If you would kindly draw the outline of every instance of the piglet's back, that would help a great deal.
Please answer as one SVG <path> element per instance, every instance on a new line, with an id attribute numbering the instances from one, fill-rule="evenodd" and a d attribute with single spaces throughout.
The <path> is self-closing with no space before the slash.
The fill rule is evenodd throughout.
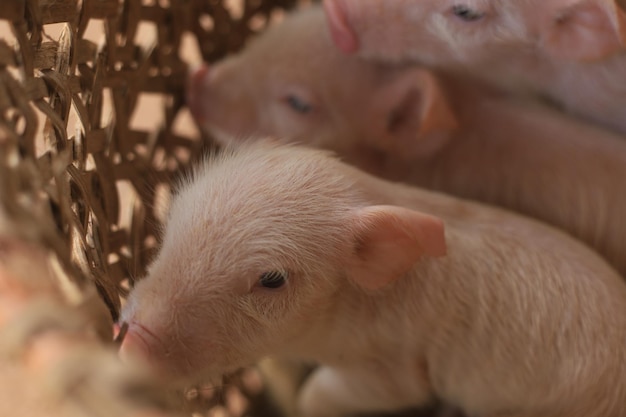
<path id="1" fill-rule="evenodd" d="M 413 208 L 442 218 L 446 226 L 447 257 L 416 264 L 413 279 L 400 281 L 390 304 L 407 306 L 403 309 L 423 318 L 429 341 L 427 357 L 435 389 L 443 398 L 453 398 L 468 411 L 484 412 L 488 408 L 498 409 L 510 407 L 516 402 L 521 410 L 530 403 L 548 409 L 559 403 L 561 409 L 577 412 L 587 405 L 589 413 L 580 416 L 619 416 L 626 403 L 626 351 L 626 287 L 617 272 L 588 247 L 555 228 L 501 209 L 399 184 L 392 184 L 346 166 L 347 177 L 356 179 L 356 187 L 364 190 L 369 201 Z M 572 391 L 581 400 L 570 405 Z M 404 294 L 419 294 L 419 299 L 407 299 Z M 570 417 L 580 414 L 565 414 Z"/>
<path id="2" fill-rule="evenodd" d="M 562 417 L 620 416 L 626 402 L 626 357 L 623 346 L 626 341 L 625 288 L 618 275 L 585 248 L 568 245 L 566 241 L 538 237 L 536 246 L 517 231 L 503 231 L 472 235 L 453 232 L 448 235 L 449 258 L 440 261 L 439 267 L 445 266 L 445 272 L 420 278 L 424 304 L 420 309 L 426 317 L 429 346 L 426 353 L 436 390 L 441 396 L 459 401 L 468 412 L 516 408 L 523 409 L 531 404 L 536 411 L 554 409 L 569 410 Z"/>

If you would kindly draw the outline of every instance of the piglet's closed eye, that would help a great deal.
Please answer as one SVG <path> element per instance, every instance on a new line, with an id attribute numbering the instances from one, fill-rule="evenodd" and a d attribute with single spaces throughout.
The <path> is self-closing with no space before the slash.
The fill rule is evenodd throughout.
<path id="1" fill-rule="evenodd" d="M 404 208 L 392 206 L 371 206 L 359 210 L 355 215 L 354 221 L 355 227 L 355 252 L 348 268 L 348 277 L 363 288 L 373 290 L 380 288 L 398 279 L 404 275 L 425 255 L 435 257 L 445 256 L 446 252 L 446 247 L 443 222 L 439 218 Z"/>

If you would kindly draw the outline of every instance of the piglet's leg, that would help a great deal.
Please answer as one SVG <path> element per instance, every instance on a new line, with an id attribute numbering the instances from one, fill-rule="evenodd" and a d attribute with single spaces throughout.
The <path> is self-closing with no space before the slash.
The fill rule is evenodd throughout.
<path id="1" fill-rule="evenodd" d="M 427 391 L 421 392 L 412 392 L 410 404 L 406 402 L 406 398 L 400 398 L 398 392 L 385 376 L 375 373 L 369 373 L 363 370 L 356 370 L 352 372 L 326 367 L 319 367 L 306 382 L 301 391 L 298 402 L 301 417 L 338 417 L 357 413 L 391 411 L 397 410 L 411 406 L 417 406 L 428 403 L 431 397 Z"/>

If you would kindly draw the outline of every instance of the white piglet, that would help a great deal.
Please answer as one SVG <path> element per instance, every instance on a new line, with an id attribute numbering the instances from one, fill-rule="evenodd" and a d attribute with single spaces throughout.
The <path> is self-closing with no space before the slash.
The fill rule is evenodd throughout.
<path id="1" fill-rule="evenodd" d="M 323 0 L 336 44 L 344 51 L 392 61 L 414 61 L 453 71 L 467 72 L 516 92 L 537 93 L 545 96 L 570 112 L 626 134 L 626 14 L 614 0 Z"/>
<path id="2" fill-rule="evenodd" d="M 151 363 L 171 375 L 192 378 L 220 374 L 273 355 L 315 360 L 322 364 L 304 386 L 299 403 L 303 416 L 331 417 L 361 411 L 392 410 L 424 404 L 437 397 L 476 417 L 623 417 L 626 406 L 626 285 L 602 259 L 577 241 L 555 229 L 505 211 L 385 181 L 346 165 L 321 150 L 258 143 L 227 151 L 201 164 L 174 197 L 161 249 L 146 278 L 137 283 L 121 316 L 130 326 L 121 351 L 145 355 Z"/>
<path id="3" fill-rule="evenodd" d="M 300 142 L 335 151 L 346 161 L 377 175 L 512 209 L 562 228 L 588 244 L 608 259 L 626 277 L 626 222 L 622 220 L 626 209 L 626 143 L 618 134 L 572 119 L 546 106 L 510 98 L 470 78 L 429 70 L 423 67 L 387 66 L 344 55 L 334 48 L 321 9 L 311 9 L 293 15 L 258 38 L 239 54 L 200 70 L 190 81 L 190 105 L 202 126 L 225 143 L 254 135 L 268 135 L 292 142 Z"/>

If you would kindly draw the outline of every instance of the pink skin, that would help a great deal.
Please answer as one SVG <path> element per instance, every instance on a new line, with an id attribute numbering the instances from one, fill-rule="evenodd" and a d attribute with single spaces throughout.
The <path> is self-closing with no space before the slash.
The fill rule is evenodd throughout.
<path id="1" fill-rule="evenodd" d="M 171 374 L 192 379 L 211 376 L 251 363 L 267 355 L 299 358 L 323 363 L 301 391 L 299 406 L 303 416 L 333 417 L 361 411 L 391 410 L 424 404 L 437 397 L 457 405 L 469 415 L 500 417 L 621 417 L 626 396 L 626 287 L 619 276 L 587 247 L 555 229 L 502 210 L 378 179 L 313 149 L 255 143 L 207 161 L 183 184 L 174 198 L 161 249 L 147 276 L 133 289 L 121 319 L 133 323 L 121 350 L 141 354 Z M 267 288 L 263 276 L 272 270 L 287 277 L 276 289 Z M 143 327 L 155 336 L 136 344 L 135 333 Z"/>
<path id="2" fill-rule="evenodd" d="M 201 65 L 191 71 L 187 83 L 187 104 L 194 118 L 200 123 L 203 121 L 203 112 L 201 111 L 202 101 L 202 95 L 200 94 L 202 91 L 201 84 L 203 83 L 209 72 L 209 67 L 206 65 Z"/>
<path id="3" fill-rule="evenodd" d="M 392 61 L 410 61 L 423 63 L 440 68 L 468 73 L 513 91 L 542 94 L 572 113 L 626 134 L 626 13 L 617 6 L 614 0 L 479 0 L 475 1 L 443 0 L 325 0 L 324 4 L 336 46 L 348 53 L 358 52 L 361 56 Z"/>
<path id="4" fill-rule="evenodd" d="M 324 32 L 325 24 L 319 10 L 294 16 L 258 39 L 240 54 L 214 65 L 205 77 L 194 77 L 199 99 L 194 112 L 202 115 L 202 126 L 227 143 L 235 138 L 253 135 L 269 135 L 291 142 L 300 142 L 335 151 L 346 161 L 377 175 L 513 209 L 557 226 L 586 242 L 609 260 L 626 277 L 626 222 L 616 221 L 626 213 L 626 144 L 620 136 L 572 119 L 544 106 L 518 100 L 491 90 L 478 81 L 441 72 L 432 72 L 420 67 L 389 67 L 343 55 L 332 48 L 330 36 Z M 304 115 L 289 107 L 281 94 L 286 88 L 312 109 Z"/>
<path id="5" fill-rule="evenodd" d="M 382 64 L 365 66 L 359 61 L 344 55 L 332 47 L 329 35 L 320 25 L 325 25 L 321 9 L 317 8 L 290 19 L 252 42 L 245 52 L 228 58 L 190 77 L 189 105 L 199 124 L 223 143 L 255 136 L 268 136 L 309 143 L 332 149 L 358 165 L 379 166 L 384 155 L 373 143 L 372 131 L 380 131 L 381 127 L 371 125 L 363 113 L 363 107 L 369 106 L 365 100 L 354 106 L 354 97 L 366 97 L 377 92 L 379 85 L 389 81 L 399 69 Z M 295 35 L 294 42 L 284 37 L 284 33 Z M 334 140 L 338 135 L 348 138 L 342 142 Z M 324 76 L 315 78 L 315 86 L 310 85 L 316 73 Z M 305 48 L 298 47 L 299 41 L 304 41 Z M 337 72 L 329 76 L 329 67 Z M 298 109 L 291 104 L 307 106 Z M 276 49 L 275 44 L 284 45 Z"/>

